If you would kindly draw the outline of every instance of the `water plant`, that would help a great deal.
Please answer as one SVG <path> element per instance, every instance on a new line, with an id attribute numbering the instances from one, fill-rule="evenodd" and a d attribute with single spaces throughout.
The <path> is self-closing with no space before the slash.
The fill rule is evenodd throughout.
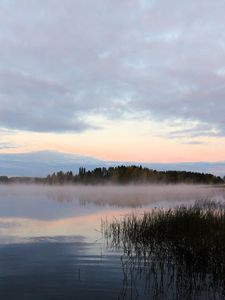
<path id="1" fill-rule="evenodd" d="M 123 262 L 125 261 L 123 268 L 132 273 L 132 278 L 135 278 L 135 273 L 141 274 L 151 287 L 149 291 L 152 297 L 156 299 L 158 294 L 161 300 L 166 295 L 166 299 L 221 299 L 225 297 L 225 205 L 219 202 L 207 201 L 198 201 L 188 207 L 183 205 L 178 207 L 167 209 L 154 209 L 141 215 L 133 214 L 112 222 L 103 224 L 104 234 L 110 246 L 118 248 L 123 250 Z"/>

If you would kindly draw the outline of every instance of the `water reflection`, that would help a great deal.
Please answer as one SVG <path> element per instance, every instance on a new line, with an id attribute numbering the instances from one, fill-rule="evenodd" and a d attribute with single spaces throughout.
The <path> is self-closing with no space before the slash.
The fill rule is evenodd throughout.
<path id="1" fill-rule="evenodd" d="M 71 186 L 63 187 L 31 186 L 0 186 L 0 299 L 17 299 L 21 300 L 32 299 L 141 299 L 149 299 L 149 290 L 154 291 L 151 295 L 157 299 L 176 299 L 174 294 L 175 286 L 180 286 L 182 290 L 188 288 L 179 284 L 178 279 L 184 284 L 189 279 L 184 277 L 168 280 L 177 275 L 172 264 L 157 265 L 157 260 L 153 266 L 151 261 L 135 256 L 124 256 L 120 250 L 109 250 L 106 243 L 101 234 L 101 221 L 106 219 L 109 221 L 115 218 L 120 219 L 132 212 L 140 214 L 155 207 L 168 207 L 180 203 L 192 203 L 197 199 L 208 198 L 218 199 L 224 202 L 224 190 L 194 186 L 132 186 L 76 187 Z M 199 282 L 197 286 L 210 283 L 210 279 L 202 279 L 198 277 Z M 162 283 L 169 290 L 165 296 L 161 291 Z M 150 263 L 155 272 L 149 274 Z M 154 277 L 149 281 L 144 280 L 150 276 Z"/>
<path id="2" fill-rule="evenodd" d="M 201 202 L 197 201 L 193 206 L 187 207 L 184 206 L 173 209 L 165 210 L 156 210 L 139 217 L 131 215 L 120 221 L 115 220 L 111 223 L 104 223 L 104 233 L 111 247 L 118 249 L 122 249 L 124 254 L 121 259 L 124 276 L 124 284 L 123 295 L 127 297 L 127 286 L 131 284 L 134 296 L 139 297 L 140 286 L 151 299 L 224 299 L 225 295 L 225 204 L 205 201 Z"/>
<path id="3" fill-rule="evenodd" d="M 122 299 L 196 299 L 225 299 L 225 282 L 218 282 L 214 275 L 214 274 L 191 270 L 186 268 L 185 264 L 176 265 L 172 262 L 166 261 L 160 261 L 133 256 L 128 257 L 124 255 L 121 259 L 123 272 L 123 287 L 119 297 Z"/>
<path id="4" fill-rule="evenodd" d="M 63 241 L 59 236 L 57 241 L 50 241 L 47 239 L 37 240 L 30 243 L 0 246 L 0 295 L 1 299 L 19 299 L 23 300 L 32 299 L 104 299 L 116 299 L 120 289 L 121 275 L 119 261 L 116 256 L 111 255 L 109 259 L 104 257 L 98 244 L 86 243 L 82 237 L 74 237 L 74 241 Z"/>
<path id="5" fill-rule="evenodd" d="M 223 190 L 197 186 L 169 186 L 97 186 L 99 187 L 87 186 L 83 187 L 79 186 L 54 187 L 40 186 L 0 186 L 0 241 L 7 241 L 6 236 L 10 237 L 10 242 L 13 236 L 17 238 L 44 236 L 66 236 L 83 235 L 91 242 L 99 238 L 99 232 L 101 220 L 106 218 L 111 219 L 115 217 L 119 218 L 133 211 L 137 213 L 141 213 L 156 206 L 161 207 L 166 207 L 180 203 L 190 203 L 197 199 L 211 197 L 209 198 L 223 199 L 224 195 Z"/>

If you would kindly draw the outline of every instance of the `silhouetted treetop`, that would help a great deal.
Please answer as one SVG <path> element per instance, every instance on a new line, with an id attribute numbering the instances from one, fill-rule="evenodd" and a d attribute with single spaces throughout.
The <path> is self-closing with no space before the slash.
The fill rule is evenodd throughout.
<path id="1" fill-rule="evenodd" d="M 47 176 L 46 182 L 50 184 L 78 183 L 86 184 L 115 183 L 119 184 L 138 183 L 159 183 L 174 184 L 179 183 L 212 184 L 221 184 L 225 182 L 221 177 L 210 174 L 182 171 L 158 171 L 143 167 L 134 165 L 128 166 L 121 165 L 121 166 L 105 168 L 96 168 L 91 171 L 86 169 L 82 167 L 79 168 L 79 173 L 74 175 L 71 171 L 65 173 L 61 171 Z"/>

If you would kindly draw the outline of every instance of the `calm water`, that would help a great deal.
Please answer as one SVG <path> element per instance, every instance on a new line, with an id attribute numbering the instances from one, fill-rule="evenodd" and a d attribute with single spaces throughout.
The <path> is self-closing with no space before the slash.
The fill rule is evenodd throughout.
<path id="1" fill-rule="evenodd" d="M 39 299 L 99 299 L 171 299 L 178 298 L 175 285 L 169 285 L 169 278 L 163 280 L 167 290 L 158 293 L 157 283 L 149 276 L 147 266 L 138 269 L 137 264 L 130 264 L 119 250 L 111 249 L 102 236 L 101 229 L 102 221 L 120 218 L 132 212 L 140 214 L 155 207 L 171 207 L 183 203 L 192 203 L 196 200 L 203 199 L 215 199 L 221 201 L 225 198 L 223 189 L 194 186 L 135 186 L 123 187 L 119 186 L 99 187 L 82 187 L 0 186 L 0 299 Z M 207 299 L 206 290 L 199 294 L 199 299 Z"/>

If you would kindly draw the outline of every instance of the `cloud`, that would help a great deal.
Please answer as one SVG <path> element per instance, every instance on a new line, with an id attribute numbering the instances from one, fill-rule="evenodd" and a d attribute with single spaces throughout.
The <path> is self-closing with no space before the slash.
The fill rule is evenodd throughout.
<path id="1" fill-rule="evenodd" d="M 13 143 L 5 142 L 0 142 L 0 150 L 9 149 L 14 149 L 19 147 L 19 146 Z"/>
<path id="2" fill-rule="evenodd" d="M 182 144 L 189 145 L 202 145 L 207 143 L 200 141 L 189 141 L 185 143 Z"/>
<path id="3" fill-rule="evenodd" d="M 92 1 L 54 0 L 18 0 L 0 2 L 0 126 L 7 128 L 46 132 L 83 131 L 99 127 L 87 121 L 90 115 L 104 115 L 107 119 L 124 118 L 135 118 L 138 114 L 159 121 L 166 120 L 171 123 L 178 118 L 188 123 L 197 122 L 208 128 L 204 129 L 193 128 L 188 134 L 196 136 L 225 136 L 225 88 L 224 81 L 225 77 L 224 52 L 225 48 L 224 35 L 225 29 L 224 16 L 225 4 L 223 0 L 218 0 L 216 4 L 209 0 L 201 1 L 147 1 L 127 0 L 123 1 L 101 0 Z"/>
<path id="4" fill-rule="evenodd" d="M 8 73 L 0 73 L 0 91 L 1 89 L 0 102 L 2 104 L 0 112 L 0 125 L 13 129 L 19 129 L 43 132 L 44 131 L 81 131 L 95 127 L 82 120 L 75 110 L 76 106 L 71 99 L 70 91 L 54 81 L 41 79 L 23 74 L 12 72 Z"/>
<path id="5" fill-rule="evenodd" d="M 224 135 L 223 134 L 220 129 L 212 125 L 205 123 L 194 122 L 192 123 L 190 122 L 188 127 L 185 127 L 174 130 L 172 128 L 170 132 L 167 136 L 171 138 L 188 138 L 207 137 L 209 136 L 214 137 L 221 137 Z"/>

